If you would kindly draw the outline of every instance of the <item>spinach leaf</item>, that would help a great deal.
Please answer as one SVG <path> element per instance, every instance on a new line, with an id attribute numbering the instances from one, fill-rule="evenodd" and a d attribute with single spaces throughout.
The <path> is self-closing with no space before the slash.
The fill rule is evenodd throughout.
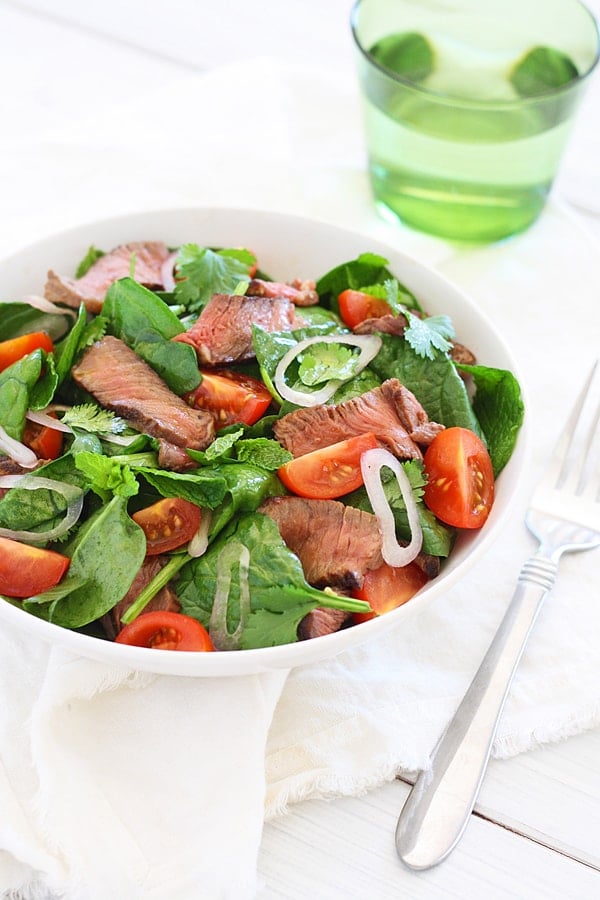
<path id="1" fill-rule="evenodd" d="M 175 263 L 175 267 L 178 278 L 174 291 L 176 300 L 185 305 L 190 312 L 196 312 L 202 309 L 214 293 L 234 294 L 241 282 L 250 282 L 250 269 L 256 262 L 254 255 L 245 249 L 227 249 L 215 250 L 200 247 L 196 244 L 188 243 L 180 248 Z"/>
<path id="2" fill-rule="evenodd" d="M 478 366 L 459 365 L 460 370 L 467 372 L 473 377 L 476 387 L 473 406 L 486 438 L 495 476 L 502 470 L 511 457 L 524 416 L 524 405 L 519 383 L 511 372 L 504 370 L 477 365 Z"/>
<path id="3" fill-rule="evenodd" d="M 227 468 L 200 469 L 187 473 L 178 473 L 145 466 L 139 467 L 132 463 L 132 469 L 139 474 L 163 497 L 181 497 L 188 500 L 205 509 L 213 509 L 221 504 L 226 496 L 228 484 L 222 473 Z"/>
<path id="4" fill-rule="evenodd" d="M 248 649 L 298 641 L 297 629 L 302 618 L 316 606 L 350 609 L 366 608 L 359 602 L 315 589 L 306 583 L 300 561 L 285 545 L 275 524 L 269 517 L 254 513 L 242 517 L 199 559 L 190 561 L 181 571 L 177 592 L 184 612 L 200 620 L 207 628 L 226 631 L 229 639 L 227 649 Z M 215 594 L 222 591 L 227 586 L 226 609 L 213 609 Z M 242 573 L 246 567 L 235 562 L 237 549 L 248 552 L 247 582 Z"/>
<path id="5" fill-rule="evenodd" d="M 286 493 L 282 484 L 276 475 L 266 469 L 247 462 L 240 462 L 235 465 L 224 464 L 214 468 L 225 480 L 227 487 L 225 495 L 219 506 L 214 510 L 208 539 L 213 540 L 220 531 L 239 513 L 255 511 L 267 497 L 282 495 Z"/>
<path id="6" fill-rule="evenodd" d="M 144 559 L 146 548 L 146 541 L 143 531 L 127 513 L 127 498 L 116 496 L 88 518 L 71 541 L 60 550 L 71 559 L 71 565 L 60 587 L 64 590 L 59 597 L 51 594 L 45 604 L 47 595 L 42 594 L 30 600 L 30 604 L 36 603 L 40 615 L 58 625 L 69 628 L 78 628 L 106 614 L 127 592 Z"/>
<path id="7" fill-rule="evenodd" d="M 67 503 L 64 497 L 55 491 L 44 488 L 33 491 L 16 487 L 8 491 L 0 501 L 0 527 L 9 528 L 13 530 L 46 531 L 56 526 L 64 517 L 67 507 Z M 84 475 L 76 469 L 73 458 L 69 453 L 55 461 L 49 462 L 35 470 L 35 476 L 69 483 L 87 491 L 87 481 Z"/>
<path id="8" fill-rule="evenodd" d="M 72 310 L 66 310 L 64 315 L 44 312 L 24 302 L 5 302 L 0 304 L 0 342 L 33 332 L 44 331 L 51 337 L 54 342 L 60 339 L 68 329 L 72 316 Z"/>
<path id="9" fill-rule="evenodd" d="M 21 439 L 25 422 L 25 417 L 33 390 L 40 377 L 46 354 L 39 348 L 0 372 L 0 423 L 10 437 L 16 440 Z"/>
<path id="10" fill-rule="evenodd" d="M 363 286 L 381 283 L 394 277 L 388 269 L 388 260 L 381 256 L 371 253 L 363 253 L 353 260 L 340 264 L 325 274 L 317 281 L 316 288 L 322 305 L 331 306 L 332 299 L 335 303 L 340 293 L 347 289 L 360 290 Z"/>
<path id="11" fill-rule="evenodd" d="M 58 376 L 59 385 L 69 377 L 71 368 L 75 360 L 83 349 L 104 336 L 107 321 L 101 316 L 94 317 L 88 324 L 85 307 L 82 303 L 79 308 L 77 318 L 68 335 L 55 348 L 56 371 Z"/>
<path id="12" fill-rule="evenodd" d="M 103 307 L 103 317 L 107 319 L 109 332 L 122 340 L 153 368 L 175 393 L 180 395 L 196 387 L 201 381 L 194 347 L 182 342 L 175 342 L 170 339 L 185 331 L 179 319 L 155 294 L 130 278 L 124 278 L 113 283 L 107 292 Z"/>
<path id="13" fill-rule="evenodd" d="M 388 378 L 398 378 L 418 399 L 432 421 L 443 424 L 447 427 L 460 426 L 469 428 L 482 437 L 482 431 L 471 405 L 464 383 L 458 374 L 452 361 L 445 355 L 437 354 L 433 360 L 419 356 L 403 338 L 393 335 L 382 335 L 382 348 L 370 365 L 373 370 L 384 380 Z"/>

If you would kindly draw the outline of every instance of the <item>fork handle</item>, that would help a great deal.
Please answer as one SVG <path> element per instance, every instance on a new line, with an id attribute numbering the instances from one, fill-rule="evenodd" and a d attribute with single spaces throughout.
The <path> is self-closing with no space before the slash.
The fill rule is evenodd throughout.
<path id="1" fill-rule="evenodd" d="M 430 766 L 419 774 L 400 814 L 396 831 L 396 847 L 400 859 L 411 869 L 427 869 L 442 861 L 454 848 L 463 834 L 476 801 L 488 762 L 494 737 L 507 694 L 523 650 L 545 596 L 554 583 L 557 567 L 555 562 L 541 554 L 535 554 L 522 567 L 514 595 L 484 658 L 453 718 L 443 733 L 431 755 Z"/>

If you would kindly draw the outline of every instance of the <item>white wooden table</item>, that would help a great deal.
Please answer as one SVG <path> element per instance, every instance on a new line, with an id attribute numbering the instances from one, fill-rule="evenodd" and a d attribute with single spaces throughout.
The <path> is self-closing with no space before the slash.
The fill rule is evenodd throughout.
<path id="1" fill-rule="evenodd" d="M 266 827 L 258 866 L 263 883 L 260 900 L 352 898 L 428 898 L 551 900 L 583 900 L 600 897 L 600 731 L 594 731 L 507 761 L 493 761 L 466 835 L 454 854 L 438 868 L 418 875 L 403 868 L 395 855 L 393 836 L 397 816 L 410 787 L 401 779 L 359 798 L 304 802 Z M 309 61 L 314 58 L 351 69 L 351 46 L 347 23 L 350 3 L 345 0 L 259 0 L 253 4 L 239 0 L 171 0 L 168 4 L 147 0 L 108 0 L 90 5 L 71 0 L 0 0 L 0 162 L 5 141 L 34 145 L 39 136 L 69 123 L 86 108 L 108 109 L 125 90 L 132 97 L 145 95 L 190 71 L 204 70 L 236 59 L 260 54 Z M 600 219 L 588 214 L 586 223 L 600 235 Z M 0 186 L 13 176 L 0 168 Z M 24 239 L 15 225 L 14 243 Z M 24 198 L 25 214 L 33 198 Z M 600 10 L 600 0 L 589 4 Z"/>

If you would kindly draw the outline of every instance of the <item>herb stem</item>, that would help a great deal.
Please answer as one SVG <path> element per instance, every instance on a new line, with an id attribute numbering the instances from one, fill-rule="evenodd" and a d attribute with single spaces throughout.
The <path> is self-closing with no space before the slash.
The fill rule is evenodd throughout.
<path id="1" fill-rule="evenodd" d="M 165 565 L 140 593 L 136 599 L 126 611 L 121 618 L 122 624 L 128 624 L 140 615 L 151 600 L 191 558 L 186 552 L 172 556 Z"/>

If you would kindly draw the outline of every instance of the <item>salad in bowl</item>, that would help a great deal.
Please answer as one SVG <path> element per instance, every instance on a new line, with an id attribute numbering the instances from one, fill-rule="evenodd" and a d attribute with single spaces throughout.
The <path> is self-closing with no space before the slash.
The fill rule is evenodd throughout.
<path id="1" fill-rule="evenodd" d="M 516 491 L 522 466 L 523 398 L 513 362 L 491 325 L 470 302 L 434 272 L 369 239 L 321 223 L 249 210 L 176 210 L 95 223 L 45 240 L 0 265 L 0 612 L 7 620 L 83 655 L 172 674 L 239 674 L 295 665 L 333 654 L 397 623 L 403 614 L 456 579 L 494 536 Z"/>

